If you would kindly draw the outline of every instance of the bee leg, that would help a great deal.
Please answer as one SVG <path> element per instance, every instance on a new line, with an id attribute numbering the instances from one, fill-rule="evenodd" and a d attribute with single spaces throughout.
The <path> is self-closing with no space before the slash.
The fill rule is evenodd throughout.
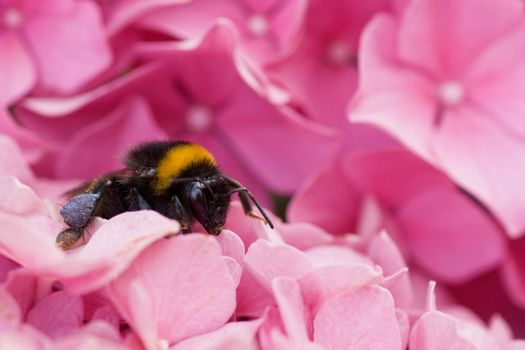
<path id="1" fill-rule="evenodd" d="M 62 231 L 57 235 L 56 240 L 56 245 L 60 248 L 64 250 L 67 250 L 74 246 L 83 235 L 81 230 L 78 230 L 69 228 Z"/>
<path id="2" fill-rule="evenodd" d="M 232 188 L 229 194 L 238 193 L 244 212 L 247 216 L 261 220 L 268 224 L 273 230 L 274 226 L 264 210 L 257 201 L 254 195 L 249 191 L 240 183 L 236 180 L 223 175 L 223 179 L 227 181 Z M 251 201 L 256 206 L 262 216 L 257 215 L 252 208 Z"/>
<path id="3" fill-rule="evenodd" d="M 267 221 L 262 217 L 256 214 L 253 210 L 249 197 L 243 192 L 239 192 L 238 195 L 243 208 L 244 213 L 248 216 L 262 221 L 265 222 Z"/>
<path id="4" fill-rule="evenodd" d="M 98 205 L 101 197 L 104 192 L 112 182 L 108 180 L 97 185 L 92 191 L 94 192 L 82 193 L 72 197 L 62 208 L 60 213 L 64 220 L 64 221 L 69 227 L 58 234 L 56 238 L 56 245 L 65 250 L 66 250 L 72 247 L 83 235 L 85 229 L 89 224 Z"/>
<path id="5" fill-rule="evenodd" d="M 90 222 L 93 212 L 97 206 L 100 198 L 100 193 L 84 193 L 72 197 L 69 202 L 64 205 L 61 210 L 60 213 L 64 220 L 64 222 L 70 227 L 63 231 L 57 236 L 56 241 L 57 245 L 64 249 L 67 249 L 74 245 L 83 235 L 84 230 Z"/>
<path id="6" fill-rule="evenodd" d="M 129 199 L 130 205 L 129 203 L 130 210 L 148 210 L 152 208 L 137 190 L 136 188 L 132 188 L 130 191 L 129 195 Z"/>
<path id="7" fill-rule="evenodd" d="M 187 211 L 186 211 L 184 207 L 177 196 L 173 196 L 171 201 L 173 204 L 173 210 L 168 213 L 168 217 L 178 220 L 181 225 L 181 229 L 183 233 L 191 233 L 191 218 Z"/>

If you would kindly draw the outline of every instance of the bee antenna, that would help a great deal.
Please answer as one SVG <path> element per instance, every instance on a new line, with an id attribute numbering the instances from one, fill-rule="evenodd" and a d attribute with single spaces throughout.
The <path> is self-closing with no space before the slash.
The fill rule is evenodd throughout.
<path id="1" fill-rule="evenodd" d="M 272 222 L 269 218 L 264 210 L 258 202 L 253 194 L 245 188 L 243 187 L 242 187 L 234 189 L 227 193 L 232 194 L 238 192 L 242 192 L 246 194 L 254 204 L 263 217 L 267 224 L 268 224 L 273 230 L 274 226 Z"/>
<path id="2" fill-rule="evenodd" d="M 233 189 L 226 194 L 230 195 L 236 193 L 245 193 L 257 208 L 265 220 L 268 225 L 273 229 L 274 227 L 273 223 L 269 218 L 264 210 L 258 202 L 253 194 L 236 180 L 228 177 L 222 174 L 223 179 L 227 181 L 233 188 Z M 242 203 L 242 196 L 241 201 Z"/>

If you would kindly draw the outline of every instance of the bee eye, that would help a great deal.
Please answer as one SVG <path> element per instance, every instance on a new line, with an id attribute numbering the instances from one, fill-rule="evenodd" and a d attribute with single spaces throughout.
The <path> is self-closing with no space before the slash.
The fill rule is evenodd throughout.
<path id="1" fill-rule="evenodd" d="M 206 195 L 206 189 L 203 183 L 195 182 L 190 185 L 188 196 L 189 194 L 189 200 L 192 211 L 195 216 L 198 220 L 206 218 L 208 209 L 208 199 Z"/>

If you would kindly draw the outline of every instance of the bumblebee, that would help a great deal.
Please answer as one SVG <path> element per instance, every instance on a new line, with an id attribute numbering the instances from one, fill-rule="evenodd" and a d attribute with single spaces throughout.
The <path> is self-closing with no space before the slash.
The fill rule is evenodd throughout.
<path id="1" fill-rule="evenodd" d="M 62 208 L 60 213 L 68 227 L 57 235 L 56 241 L 58 246 L 64 249 L 69 249 L 82 237 L 85 230 L 94 217 L 110 218 L 124 212 L 142 210 L 154 210 L 170 218 L 178 220 L 184 233 L 190 233 L 193 221 L 198 221 L 210 235 L 218 235 L 224 226 L 231 197 L 234 193 L 238 193 L 244 212 L 249 216 L 263 220 L 273 229 L 273 224 L 257 201 L 253 194 L 237 181 L 223 174 L 211 153 L 202 146 L 184 141 L 166 141 L 142 144 L 131 150 L 125 158 L 125 168 L 103 175 L 68 192 L 70 199 Z M 252 201 L 258 209 L 262 218 L 252 211 Z"/>

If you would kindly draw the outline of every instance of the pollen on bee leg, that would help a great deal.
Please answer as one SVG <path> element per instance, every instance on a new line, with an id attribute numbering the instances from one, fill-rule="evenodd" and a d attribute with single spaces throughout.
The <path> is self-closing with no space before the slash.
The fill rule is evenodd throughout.
<path id="1" fill-rule="evenodd" d="M 266 223 L 266 220 L 264 218 L 253 212 L 247 212 L 246 215 L 252 218 L 257 219 Z"/>
<path id="2" fill-rule="evenodd" d="M 60 248 L 64 250 L 67 250 L 74 246 L 79 240 L 82 236 L 82 232 L 72 229 L 67 229 L 61 232 L 60 232 L 56 238 L 56 245 Z"/>

